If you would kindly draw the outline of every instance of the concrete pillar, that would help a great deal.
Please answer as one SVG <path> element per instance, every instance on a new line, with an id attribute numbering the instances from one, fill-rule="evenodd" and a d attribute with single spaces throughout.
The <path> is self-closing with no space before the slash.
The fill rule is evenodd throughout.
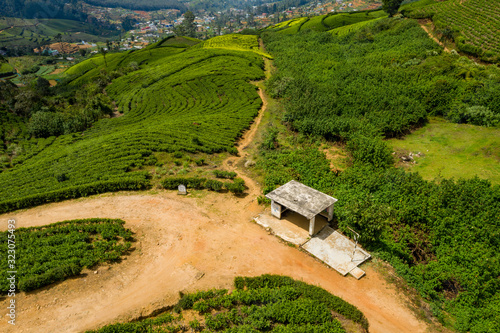
<path id="1" fill-rule="evenodd" d="M 333 211 L 334 207 L 333 203 L 330 207 L 329 206 L 327 210 L 328 212 L 328 222 L 330 222 L 333 218 Z"/>
<path id="2" fill-rule="evenodd" d="M 315 223 L 315 216 L 310 220 L 309 229 L 309 234 L 311 237 L 314 233 Z"/>
<path id="3" fill-rule="evenodd" d="M 281 205 L 277 203 L 273 200 L 271 202 L 271 211 L 272 215 L 278 218 L 279 219 L 281 219 L 282 207 Z"/>

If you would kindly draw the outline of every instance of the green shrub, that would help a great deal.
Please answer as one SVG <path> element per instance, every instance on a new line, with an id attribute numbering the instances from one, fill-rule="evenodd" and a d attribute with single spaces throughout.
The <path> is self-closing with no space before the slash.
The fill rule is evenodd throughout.
<path id="1" fill-rule="evenodd" d="M 235 178 L 233 183 L 230 182 L 226 182 L 224 183 L 224 187 L 231 192 L 236 194 L 240 194 L 244 192 L 246 188 L 244 180 L 240 178 Z"/>
<path id="2" fill-rule="evenodd" d="M 57 267 L 50 270 L 45 273 L 28 278 L 19 280 L 18 286 L 19 290 L 28 292 L 29 291 L 35 290 L 47 285 L 57 282 L 61 281 L 69 277 L 77 275 L 81 272 L 82 268 L 76 264 L 69 264 L 69 265 Z"/>
<path id="3" fill-rule="evenodd" d="M 223 188 L 223 183 L 220 181 L 210 179 L 206 181 L 205 186 L 208 190 L 217 191 L 221 191 Z"/>
<path id="4" fill-rule="evenodd" d="M 148 188 L 150 186 L 149 181 L 144 179 L 130 178 L 129 179 L 115 180 L 101 181 L 78 186 L 72 186 L 49 192 L 27 196 L 16 199 L 0 202 L 0 213 L 3 213 L 20 209 L 31 207 L 50 202 L 54 202 L 87 196 L 107 192 L 113 192 L 125 190 L 140 190 Z"/>
<path id="5" fill-rule="evenodd" d="M 217 178 L 230 179 L 234 179 L 237 175 L 237 173 L 236 172 L 219 170 L 214 170 L 213 173 L 216 177 Z"/>
<path id="6" fill-rule="evenodd" d="M 64 121 L 63 117 L 60 113 L 46 112 L 39 111 L 34 113 L 31 118 L 28 126 L 28 130 L 31 135 L 37 138 L 47 138 L 51 136 L 58 136 L 64 133 Z"/>
<path id="7" fill-rule="evenodd" d="M 379 137 L 369 137 L 362 134 L 354 134 L 347 144 L 347 148 L 352 155 L 355 163 L 366 164 L 384 168 L 389 167 L 393 165 L 393 160 L 392 153 L 388 145 Z"/>

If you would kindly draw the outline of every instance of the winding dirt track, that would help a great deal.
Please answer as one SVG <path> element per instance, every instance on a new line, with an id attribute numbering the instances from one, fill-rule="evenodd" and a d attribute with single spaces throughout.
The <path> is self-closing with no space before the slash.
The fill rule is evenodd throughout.
<path id="1" fill-rule="evenodd" d="M 15 328 L 8 324 L 6 318 L 8 299 L 0 298 L 0 332 L 78 332 L 99 327 L 113 322 L 129 320 L 150 314 L 154 311 L 176 303 L 180 291 L 191 291 L 213 288 L 231 288 L 235 276 L 254 276 L 267 273 L 287 275 L 321 287 L 357 306 L 369 319 L 371 332 L 397 333 L 406 332 L 426 332 L 426 326 L 405 306 L 406 300 L 371 267 L 363 267 L 368 275 L 358 281 L 351 277 L 343 277 L 305 253 L 284 244 L 250 220 L 264 209 L 255 202 L 256 194 L 260 193 L 255 182 L 239 171 L 239 176 L 245 179 L 249 189 L 247 197 L 236 197 L 230 194 L 199 192 L 182 198 L 170 191 L 162 191 L 156 194 L 143 192 L 108 194 L 46 205 L 15 213 L 0 215 L 0 230 L 6 230 L 7 219 L 15 217 L 18 227 L 38 226 L 64 220 L 95 217 L 120 218 L 126 221 L 126 226 L 136 233 L 135 250 L 122 263 L 101 267 L 94 271 L 86 271 L 82 275 L 31 293 L 16 294 L 17 319 Z M 242 157 L 244 147 L 250 142 L 260 121 L 259 116 L 241 142 L 239 148 Z M 236 170 L 237 157 L 231 157 L 232 162 L 224 164 Z"/>

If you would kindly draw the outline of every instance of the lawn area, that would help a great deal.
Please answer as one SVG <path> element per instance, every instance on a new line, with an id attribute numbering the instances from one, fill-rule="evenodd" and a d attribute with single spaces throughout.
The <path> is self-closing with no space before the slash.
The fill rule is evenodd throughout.
<path id="1" fill-rule="evenodd" d="M 392 146 L 398 157 L 405 154 L 421 152 L 421 157 L 415 157 L 415 164 L 402 162 L 399 157 L 398 165 L 412 171 L 418 172 L 426 179 L 433 179 L 437 177 L 450 178 L 471 178 L 476 175 L 481 178 L 488 179 L 494 184 L 500 184 L 500 129 L 463 124 L 450 123 L 440 118 L 432 118 L 428 124 L 402 139 L 392 139 L 387 142 Z"/>

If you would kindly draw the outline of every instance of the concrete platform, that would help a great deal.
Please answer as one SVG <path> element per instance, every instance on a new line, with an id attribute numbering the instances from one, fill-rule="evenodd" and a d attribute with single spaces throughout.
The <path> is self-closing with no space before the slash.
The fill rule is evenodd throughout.
<path id="1" fill-rule="evenodd" d="M 356 267 L 348 273 L 352 275 L 352 276 L 359 280 L 359 279 L 365 275 L 365 272 L 358 267 Z"/>
<path id="2" fill-rule="evenodd" d="M 292 211 L 285 211 L 281 220 L 266 213 L 261 214 L 254 219 L 257 223 L 265 228 L 270 228 L 274 234 L 286 241 L 294 244 L 300 246 L 308 241 L 310 238 L 308 231 L 309 225 L 309 220 L 302 216 Z M 327 219 L 319 215 L 316 219 L 315 228 L 314 232 L 317 233 L 321 231 L 321 229 L 327 225 Z"/>
<path id="3" fill-rule="evenodd" d="M 359 265 L 371 257 L 369 253 L 365 251 L 358 246 L 353 258 L 353 252 L 355 247 L 355 243 L 331 228 L 327 226 L 320 231 L 316 236 L 312 238 L 306 243 L 302 245 L 303 248 L 313 255 L 321 260 L 344 276 L 352 271 L 360 277 L 365 273 L 361 270 L 354 270 Z"/>

